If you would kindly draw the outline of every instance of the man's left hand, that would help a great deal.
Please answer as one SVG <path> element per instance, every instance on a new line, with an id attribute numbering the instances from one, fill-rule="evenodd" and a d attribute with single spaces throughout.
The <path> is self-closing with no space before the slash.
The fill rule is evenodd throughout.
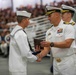
<path id="1" fill-rule="evenodd" d="M 40 43 L 42 47 L 50 47 L 50 42 L 48 41 L 43 41 Z"/>

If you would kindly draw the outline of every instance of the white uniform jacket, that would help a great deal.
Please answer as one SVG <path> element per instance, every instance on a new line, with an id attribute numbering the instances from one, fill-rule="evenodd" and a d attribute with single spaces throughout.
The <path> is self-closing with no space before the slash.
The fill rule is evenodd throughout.
<path id="1" fill-rule="evenodd" d="M 74 27 L 75 31 L 75 46 L 76 44 L 76 23 L 71 19 L 70 23 L 73 23 L 71 22 L 75 23 Z M 75 67 L 76 65 L 76 47 L 74 51 L 75 51 Z"/>
<path id="2" fill-rule="evenodd" d="M 75 39 L 75 31 L 72 25 L 67 25 L 63 24 L 63 23 L 62 19 L 61 21 L 57 27 L 54 27 L 54 26 L 47 31 L 46 34 L 46 40 L 52 42 L 60 42 L 70 38 Z M 53 57 L 65 57 L 70 55 L 74 53 L 74 48 L 76 47 L 75 44 L 75 40 L 74 40 L 70 48 L 63 48 L 51 47 L 51 52 L 52 50 Z"/>
<path id="3" fill-rule="evenodd" d="M 9 61 L 9 71 L 12 72 L 27 72 L 27 60 L 31 61 L 32 62 L 33 62 L 38 59 L 37 58 L 37 57 L 32 54 L 29 47 L 27 39 L 27 37 L 26 32 L 25 34 L 21 26 L 17 25 L 13 30 L 10 35 L 11 35 L 10 44 L 10 48 Z"/>
<path id="4" fill-rule="evenodd" d="M 75 30 L 75 43 L 76 45 L 76 23 L 71 19 L 70 23 L 73 23 L 71 22 L 75 23 L 75 25 L 73 25 Z"/>

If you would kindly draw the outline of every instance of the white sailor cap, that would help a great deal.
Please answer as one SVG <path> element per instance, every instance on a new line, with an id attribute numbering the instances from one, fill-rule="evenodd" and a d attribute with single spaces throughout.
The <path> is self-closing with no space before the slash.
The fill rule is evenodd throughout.
<path id="1" fill-rule="evenodd" d="M 30 13 L 26 11 L 17 11 L 17 16 L 24 16 L 28 18 L 30 18 L 31 17 L 31 13 Z"/>
<path id="2" fill-rule="evenodd" d="M 50 6 L 46 6 L 46 15 L 48 15 L 55 12 L 61 12 L 61 8 Z"/>
<path id="3" fill-rule="evenodd" d="M 74 8 L 70 6 L 64 5 L 64 3 L 61 7 L 62 9 L 62 13 L 68 12 L 75 13 L 76 12 L 75 8 Z"/>

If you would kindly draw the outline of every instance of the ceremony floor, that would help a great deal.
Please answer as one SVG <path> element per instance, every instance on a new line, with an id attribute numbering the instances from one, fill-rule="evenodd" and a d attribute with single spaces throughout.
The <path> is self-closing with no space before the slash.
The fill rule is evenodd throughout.
<path id="1" fill-rule="evenodd" d="M 51 65 L 50 61 L 50 57 L 44 57 L 42 61 L 40 62 L 33 62 L 35 63 L 28 62 L 28 75 L 52 75 L 50 72 L 50 65 Z M 8 66 L 8 58 L 4 58 L 0 57 L 0 75 L 9 75 Z"/>

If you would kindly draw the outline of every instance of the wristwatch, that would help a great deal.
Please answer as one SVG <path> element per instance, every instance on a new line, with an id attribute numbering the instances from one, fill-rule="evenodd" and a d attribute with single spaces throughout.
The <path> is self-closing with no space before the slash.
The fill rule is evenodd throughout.
<path id="1" fill-rule="evenodd" d="M 50 44 L 51 47 L 54 47 L 54 43 L 52 41 Z"/>

